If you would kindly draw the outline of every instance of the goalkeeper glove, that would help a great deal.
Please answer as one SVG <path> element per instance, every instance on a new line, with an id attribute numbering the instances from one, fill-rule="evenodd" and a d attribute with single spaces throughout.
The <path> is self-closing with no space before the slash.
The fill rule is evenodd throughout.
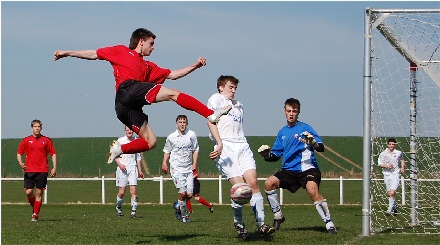
<path id="1" fill-rule="evenodd" d="M 302 138 L 304 137 L 300 137 L 299 140 L 305 143 L 314 147 L 318 146 L 318 145 L 313 135 L 310 133 L 306 131 L 301 134 L 306 137 Z"/>
<path id="2" fill-rule="evenodd" d="M 267 158 L 269 155 L 271 148 L 271 147 L 267 145 L 263 145 L 259 147 L 258 152 L 263 158 Z"/>

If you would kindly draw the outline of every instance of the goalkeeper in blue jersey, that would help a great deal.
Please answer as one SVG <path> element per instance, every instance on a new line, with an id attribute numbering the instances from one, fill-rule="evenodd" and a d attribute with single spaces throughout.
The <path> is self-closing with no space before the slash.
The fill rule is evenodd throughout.
<path id="1" fill-rule="evenodd" d="M 282 128 L 279 132 L 272 148 L 267 145 L 262 145 L 258 150 L 259 154 L 268 162 L 276 162 L 283 156 L 283 164 L 281 170 L 268 178 L 265 183 L 265 188 L 268 201 L 274 214 L 274 222 L 273 227 L 278 230 L 280 225 L 286 220 L 281 210 L 277 194 L 277 189 L 280 188 L 288 190 L 293 194 L 301 187 L 307 191 L 315 205 L 319 215 L 326 224 L 326 228 L 329 233 L 337 233 L 337 229 L 334 224 L 331 217 L 326 199 L 320 194 L 319 189 L 321 178 L 321 173 L 315 155 L 315 151 L 324 152 L 324 145 L 322 139 L 311 126 L 298 120 L 300 112 L 300 103 L 298 99 L 290 98 L 285 101 L 284 107 L 284 111 L 287 121 L 287 125 Z"/>

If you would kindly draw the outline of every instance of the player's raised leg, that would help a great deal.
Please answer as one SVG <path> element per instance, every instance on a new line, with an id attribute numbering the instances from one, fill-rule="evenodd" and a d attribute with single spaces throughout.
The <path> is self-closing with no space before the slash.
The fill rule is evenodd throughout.
<path id="1" fill-rule="evenodd" d="M 175 89 L 171 89 L 161 86 L 161 87 L 156 97 L 154 102 L 170 101 L 172 100 L 182 107 L 188 110 L 194 111 L 199 114 L 211 121 L 212 123 L 216 124 L 222 115 L 227 114 L 232 107 L 230 106 L 216 110 L 211 110 L 204 104 L 201 101 L 190 95 L 179 91 Z"/>

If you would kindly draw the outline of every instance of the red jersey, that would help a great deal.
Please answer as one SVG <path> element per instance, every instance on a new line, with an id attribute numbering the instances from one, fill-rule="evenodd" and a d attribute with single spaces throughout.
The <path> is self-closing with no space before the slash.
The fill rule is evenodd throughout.
<path id="1" fill-rule="evenodd" d="M 127 80 L 137 80 L 143 82 L 157 83 L 159 84 L 163 83 L 171 72 L 171 70 L 162 68 L 158 66 L 154 63 L 146 60 L 137 52 L 123 45 L 118 45 L 116 46 L 101 48 L 97 49 L 97 57 L 101 60 L 106 60 L 110 62 L 114 70 L 114 75 L 116 83 L 116 91 L 118 91 L 120 85 Z"/>
<path id="2" fill-rule="evenodd" d="M 48 154 L 52 155 L 56 154 L 56 150 L 52 140 L 48 137 L 42 135 L 38 138 L 32 135 L 31 136 L 25 137 L 20 144 L 18 150 L 18 154 L 22 155 L 26 153 L 26 159 L 25 163 L 27 167 L 26 172 L 49 172 L 49 165 L 47 156 Z"/>

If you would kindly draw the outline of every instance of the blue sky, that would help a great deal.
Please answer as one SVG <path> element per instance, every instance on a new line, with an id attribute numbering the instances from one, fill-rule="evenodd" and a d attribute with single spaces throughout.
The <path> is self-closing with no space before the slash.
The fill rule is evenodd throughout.
<path id="1" fill-rule="evenodd" d="M 208 59 L 208 65 L 177 81 L 167 80 L 164 86 L 178 89 L 196 97 L 205 103 L 216 90 L 216 79 L 221 75 L 233 75 L 241 80 L 235 97 L 245 105 L 245 134 L 251 136 L 274 136 L 285 123 L 283 104 L 288 97 L 298 98 L 302 104 L 300 120 L 311 124 L 321 136 L 362 136 L 363 114 L 363 51 L 364 11 L 367 6 L 378 9 L 403 8 L 440 8 L 439 1 L 418 2 L 400 1 L 386 2 L 379 1 L 333 2 L 140 2 L 1 2 L 1 138 L 22 138 L 31 134 L 30 121 L 37 118 L 43 121 L 44 128 L 42 133 L 53 138 L 66 137 L 115 137 L 123 135 L 123 127 L 116 117 L 114 110 L 114 80 L 110 63 L 103 61 L 91 61 L 69 58 L 53 62 L 53 52 L 59 49 L 72 50 L 92 49 L 119 44 L 127 45 L 132 32 L 139 27 L 147 28 L 157 35 L 155 42 L 155 50 L 148 59 L 165 68 L 178 69 L 193 64 L 200 55 Z M 206 136 L 208 132 L 205 119 L 193 112 L 186 111 L 171 101 L 143 107 L 149 116 L 151 125 L 157 136 L 166 136 L 175 129 L 175 117 L 179 114 L 186 114 L 189 118 L 189 126 L 200 136 Z"/>

